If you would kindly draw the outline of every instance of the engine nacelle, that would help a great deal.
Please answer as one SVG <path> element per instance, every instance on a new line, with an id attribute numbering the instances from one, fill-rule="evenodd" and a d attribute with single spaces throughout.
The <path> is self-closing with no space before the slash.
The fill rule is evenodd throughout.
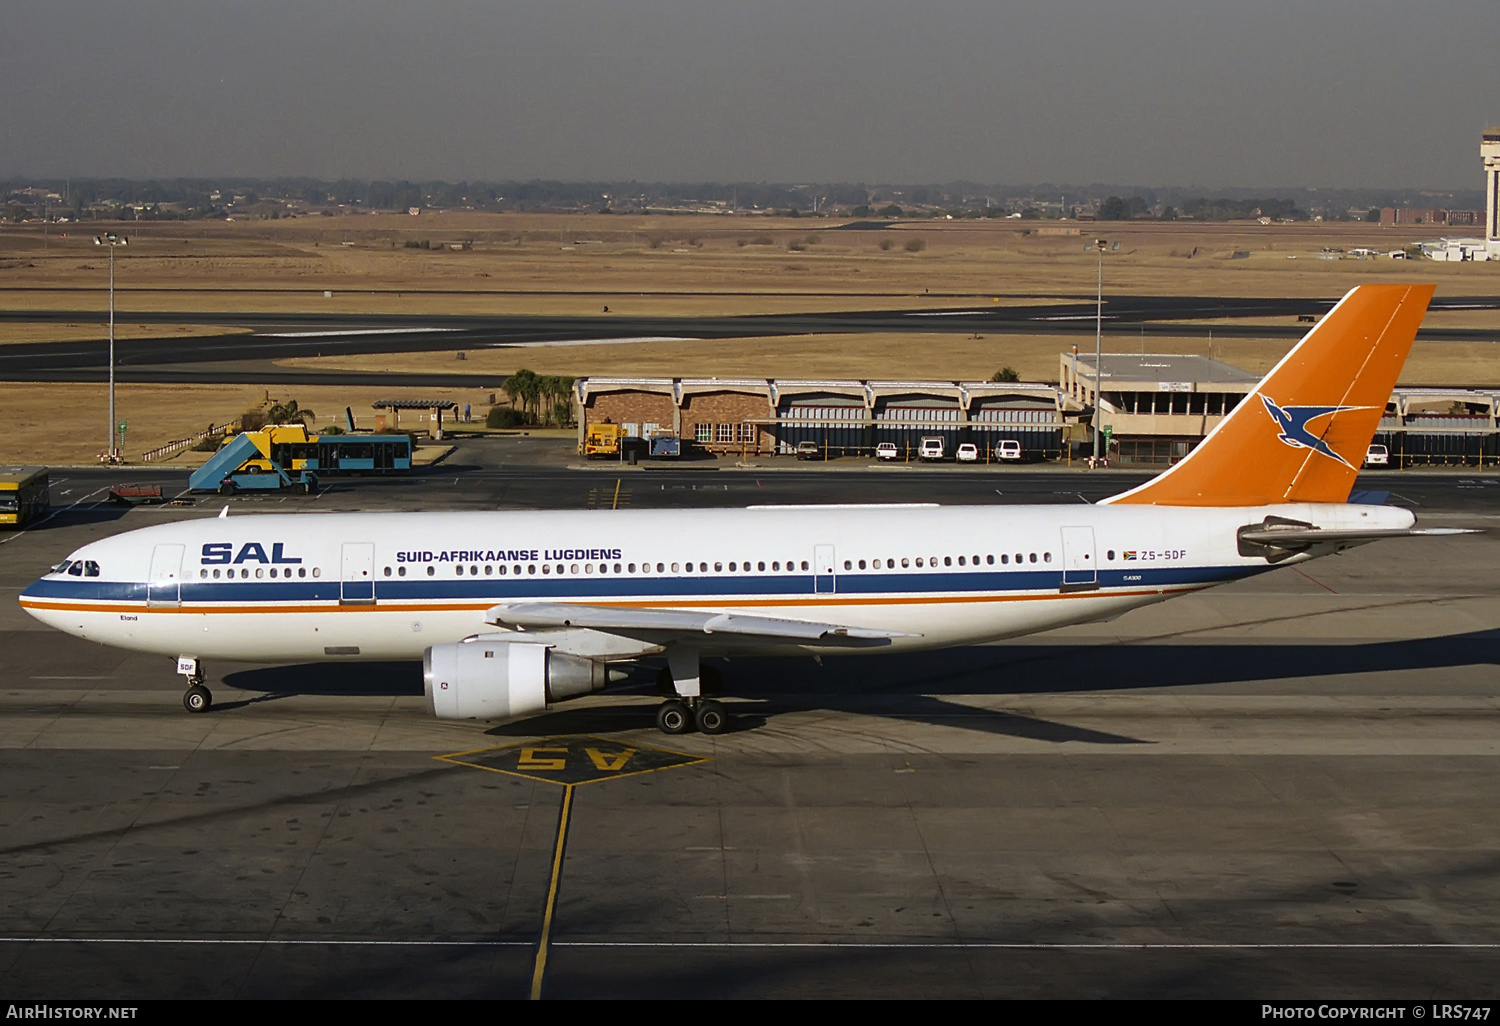
<path id="1" fill-rule="evenodd" d="M 609 679 L 605 665 L 591 660 L 557 653 L 545 645 L 475 638 L 455 644 L 435 645 L 424 652 L 424 685 L 430 711 L 440 719 L 504 719 L 545 711 L 549 702 L 556 702 L 602 690 Z"/>

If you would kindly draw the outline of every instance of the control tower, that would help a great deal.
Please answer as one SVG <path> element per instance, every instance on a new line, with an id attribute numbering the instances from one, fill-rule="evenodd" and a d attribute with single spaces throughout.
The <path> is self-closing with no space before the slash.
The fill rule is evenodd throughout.
<path id="1" fill-rule="evenodd" d="M 1485 172 L 1486 216 L 1485 228 L 1486 246 L 1493 260 L 1500 256 L 1500 128 L 1489 128 L 1482 133 L 1481 152 Z"/>

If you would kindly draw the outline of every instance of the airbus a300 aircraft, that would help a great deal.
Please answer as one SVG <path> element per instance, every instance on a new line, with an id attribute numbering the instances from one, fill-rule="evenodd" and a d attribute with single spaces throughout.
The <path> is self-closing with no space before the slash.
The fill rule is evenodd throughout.
<path id="1" fill-rule="evenodd" d="M 1153 480 L 1095 505 L 1003 507 L 878 506 L 755 507 L 718 511 L 516 512 L 219 516 L 138 530 L 87 545 L 20 594 L 25 610 L 61 631 L 104 644 L 174 657 L 190 684 L 183 701 L 193 713 L 209 709 L 203 660 L 422 660 L 429 707 L 440 718 L 500 719 L 538 713 L 552 703 L 602 690 L 626 663 L 665 656 L 675 695 L 660 706 L 656 722 L 667 733 L 724 731 L 725 708 L 705 694 L 701 657 L 750 654 L 835 655 L 983 644 L 1070 624 L 1110 618 L 1137 607 L 1382 538 L 1449 532 L 1416 530 L 1409 510 L 1346 502 L 1433 291 L 1433 286 L 1373 285 L 1353 289 L 1188 456 Z"/>

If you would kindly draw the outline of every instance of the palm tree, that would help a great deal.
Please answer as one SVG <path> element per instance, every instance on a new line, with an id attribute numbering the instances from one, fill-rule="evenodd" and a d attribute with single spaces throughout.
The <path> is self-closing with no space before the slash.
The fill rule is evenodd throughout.
<path id="1" fill-rule="evenodd" d="M 309 409 L 301 409 L 295 399 L 290 399 L 283 403 L 273 403 L 266 412 L 267 422 L 271 424 L 284 424 L 301 423 L 305 425 L 309 422 L 316 420 L 316 414 Z"/>

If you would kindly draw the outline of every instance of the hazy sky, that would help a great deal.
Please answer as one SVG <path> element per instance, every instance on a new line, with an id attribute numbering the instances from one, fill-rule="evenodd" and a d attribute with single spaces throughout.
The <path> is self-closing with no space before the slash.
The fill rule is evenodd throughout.
<path id="1" fill-rule="evenodd" d="M 525 4 L 498 2 L 74 0 L 6 0 L 0 39 L 0 175 L 163 177 L 228 175 L 469 179 L 870 181 L 1095 182 L 1212 186 L 1303 185 L 1481 188 L 1478 132 L 1500 118 L 1494 78 L 1500 41 L 1500 3 L 1495 0 L 1044 0 L 1040 2 L 777 0 L 549 0 Z"/>

